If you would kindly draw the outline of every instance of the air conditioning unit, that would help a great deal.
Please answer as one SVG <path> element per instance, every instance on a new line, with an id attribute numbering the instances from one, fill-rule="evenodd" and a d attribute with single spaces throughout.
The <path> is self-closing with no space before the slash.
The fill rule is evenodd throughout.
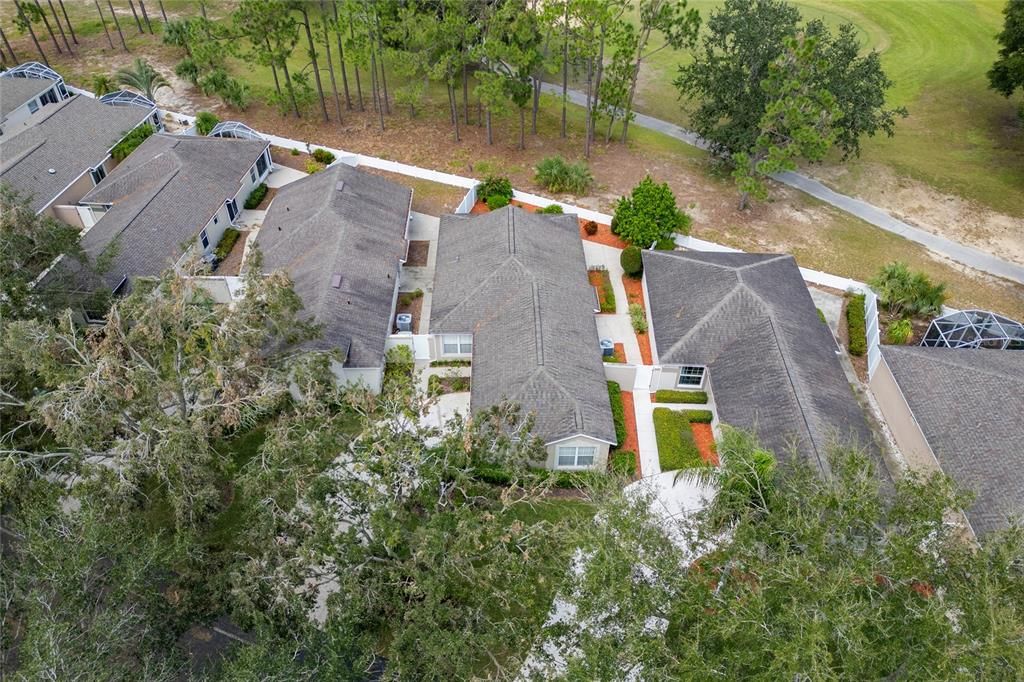
<path id="1" fill-rule="evenodd" d="M 614 343 L 612 339 L 606 338 L 602 338 L 600 341 L 600 347 L 602 351 L 602 356 L 606 357 L 610 357 L 614 355 Z"/>
<path id="2" fill-rule="evenodd" d="M 412 315 L 408 313 L 400 313 L 396 315 L 396 328 L 401 332 L 412 332 Z"/>

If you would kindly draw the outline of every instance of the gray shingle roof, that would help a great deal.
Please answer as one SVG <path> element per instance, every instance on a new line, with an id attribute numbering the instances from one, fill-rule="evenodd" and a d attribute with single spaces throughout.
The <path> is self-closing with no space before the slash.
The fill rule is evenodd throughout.
<path id="1" fill-rule="evenodd" d="M 0 119 L 56 84 L 54 80 L 44 78 L 0 77 Z"/>
<path id="2" fill-rule="evenodd" d="M 575 215 L 551 216 L 532 214 L 514 206 L 477 216 L 448 215 L 441 218 L 430 328 L 432 333 L 474 333 L 471 406 L 474 412 L 507 399 L 536 414 L 534 433 L 547 443 L 579 433 L 614 444 L 615 434 L 594 317 L 595 294 L 588 281 L 583 250 Z"/>
<path id="3" fill-rule="evenodd" d="M 37 212 L 43 208 L 82 174 L 105 160 L 110 150 L 128 132 L 144 121 L 151 113 L 139 107 L 111 107 L 81 95 L 77 95 L 58 103 L 44 106 L 26 122 L 0 136 L 0 181 L 8 184 L 25 196 L 33 195 L 32 206 Z M 0 79 L 1 83 L 24 79 Z"/>
<path id="4" fill-rule="evenodd" d="M 718 413 L 723 422 L 756 432 L 762 442 L 784 460 L 793 451 L 827 474 L 829 443 L 856 441 L 877 456 L 871 431 L 835 353 L 836 346 L 830 331 L 821 321 L 794 259 L 788 255 L 643 251 L 644 269 L 650 300 L 653 331 L 661 363 L 707 365 Z M 879 473 L 887 479 L 886 469 L 878 458 Z"/>
<path id="5" fill-rule="evenodd" d="M 154 276 L 176 262 L 183 252 L 180 245 L 196 236 L 226 201 L 239 191 L 241 183 L 268 143 L 224 138 L 210 138 L 157 133 L 147 139 L 81 200 L 85 203 L 112 204 L 112 208 L 82 236 L 82 247 L 91 258 L 96 260 L 116 239 L 115 255 L 103 278 L 111 288 L 116 287 L 123 277 Z M 116 111 L 123 107 L 103 107 Z"/>
<path id="6" fill-rule="evenodd" d="M 405 240 L 412 191 L 387 179 L 338 164 L 281 188 L 271 204 L 255 242 L 264 256 L 263 268 L 267 272 L 282 269 L 288 272 L 305 307 L 323 326 L 323 335 L 305 346 L 322 350 L 338 348 L 347 354 L 347 367 L 378 367 L 383 364 L 385 340 L 391 330 L 391 313 L 400 270 L 400 261 L 406 254 Z M 340 287 L 334 288 L 332 280 L 337 275 L 341 277 Z"/>
<path id="7" fill-rule="evenodd" d="M 957 484 L 976 493 L 977 497 L 966 515 L 978 536 L 1006 527 L 1009 515 L 1024 516 L 1024 351 L 883 346 L 882 354 L 942 468 Z"/>

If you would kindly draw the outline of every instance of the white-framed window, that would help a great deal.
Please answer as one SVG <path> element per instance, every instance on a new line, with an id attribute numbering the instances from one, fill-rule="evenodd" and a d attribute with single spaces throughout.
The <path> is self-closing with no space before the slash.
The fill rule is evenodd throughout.
<path id="1" fill-rule="evenodd" d="M 445 355 L 472 354 L 472 335 L 468 334 L 461 335 L 442 335 L 442 353 Z"/>
<path id="2" fill-rule="evenodd" d="M 250 168 L 250 174 L 251 182 L 255 184 L 257 179 L 256 170 L 255 165 Z"/>
<path id="3" fill-rule="evenodd" d="M 91 170 L 91 176 L 95 185 L 97 185 L 106 177 L 106 173 L 105 168 L 101 165 Z"/>
<path id="4" fill-rule="evenodd" d="M 34 99 L 28 101 L 28 106 L 30 113 L 34 113 L 38 111 L 39 107 L 38 102 Z"/>
<path id="5" fill-rule="evenodd" d="M 593 465 L 596 451 L 596 446 L 558 446 L 557 451 L 557 466 L 560 468 L 574 468 L 589 467 Z"/>
<path id="6" fill-rule="evenodd" d="M 678 381 L 678 386 L 685 387 L 702 387 L 705 373 L 705 367 L 701 366 L 682 366 L 680 370 Z"/>
<path id="7" fill-rule="evenodd" d="M 203 247 L 205 249 L 209 247 L 209 240 L 207 232 L 204 228 L 200 233 L 199 237 Z"/>

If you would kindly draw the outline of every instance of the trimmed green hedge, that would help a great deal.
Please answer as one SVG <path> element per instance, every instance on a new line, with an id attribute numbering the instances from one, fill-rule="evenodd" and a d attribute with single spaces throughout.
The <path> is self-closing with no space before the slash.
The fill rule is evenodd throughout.
<path id="1" fill-rule="evenodd" d="M 653 419 L 659 453 L 659 463 L 663 472 L 683 469 L 698 468 L 707 466 L 703 460 L 694 439 L 686 411 L 678 411 L 665 408 L 654 408 Z"/>
<path id="2" fill-rule="evenodd" d="M 662 389 L 655 392 L 655 402 L 666 403 L 708 404 L 708 394 L 704 391 Z"/>
<path id="3" fill-rule="evenodd" d="M 335 159 L 334 154 L 327 150 L 320 148 L 318 148 L 313 151 L 312 156 L 316 161 L 325 165 L 325 166 L 331 164 Z"/>
<path id="4" fill-rule="evenodd" d="M 214 253 L 218 260 L 223 260 L 230 252 L 240 237 L 240 233 L 237 229 L 229 227 L 225 230 L 221 239 L 215 248 Z"/>
<path id="5" fill-rule="evenodd" d="M 430 363 L 430 367 L 469 367 L 473 363 L 468 359 L 448 359 L 446 360 L 435 360 Z"/>
<path id="6" fill-rule="evenodd" d="M 607 475 L 603 472 L 593 471 L 553 471 L 531 468 L 527 472 L 541 481 L 553 480 L 553 484 L 555 488 L 572 489 L 579 488 L 600 481 Z M 494 485 L 504 486 L 511 485 L 513 478 L 512 472 L 500 466 L 489 464 L 477 464 L 473 469 L 473 475 L 477 480 Z"/>
<path id="7" fill-rule="evenodd" d="M 636 470 L 636 454 L 632 451 L 624 450 L 615 452 L 611 455 L 610 468 L 613 473 L 629 477 L 634 477 Z"/>
<path id="8" fill-rule="evenodd" d="M 625 422 L 624 407 L 621 392 L 621 387 L 617 382 L 611 381 L 607 381 L 607 385 L 615 429 L 617 442 L 617 447 L 620 447 L 625 441 L 627 435 Z"/>
<path id="9" fill-rule="evenodd" d="M 851 355 L 862 356 L 867 352 L 865 309 L 865 295 L 861 294 L 850 295 L 846 308 L 846 315 L 849 339 L 848 348 Z"/>
<path id="10" fill-rule="evenodd" d="M 255 209 L 262 202 L 268 191 L 268 187 L 265 183 L 261 183 L 251 191 L 244 203 L 244 208 L 250 210 Z"/>
<path id="11" fill-rule="evenodd" d="M 642 274 L 643 270 L 643 266 L 641 250 L 635 246 L 629 245 L 620 253 L 620 264 L 626 275 L 635 278 L 639 278 Z"/>
<path id="12" fill-rule="evenodd" d="M 678 412 L 689 422 L 692 423 L 700 423 L 711 424 L 713 416 L 711 411 L 695 409 L 696 410 L 683 410 Z"/>

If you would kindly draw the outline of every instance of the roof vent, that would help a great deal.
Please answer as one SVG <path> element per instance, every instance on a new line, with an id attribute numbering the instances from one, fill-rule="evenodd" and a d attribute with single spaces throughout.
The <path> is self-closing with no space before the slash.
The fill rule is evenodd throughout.
<path id="1" fill-rule="evenodd" d="M 343 191 L 345 185 L 344 181 L 338 181 L 335 187 L 336 191 L 340 192 Z"/>
<path id="2" fill-rule="evenodd" d="M 47 174 L 54 175 L 56 172 L 57 171 L 53 168 L 49 168 L 47 172 L 49 173 Z"/>
<path id="3" fill-rule="evenodd" d="M 342 282 L 342 274 L 333 274 L 331 282 L 331 286 L 336 289 L 340 289 Z"/>

